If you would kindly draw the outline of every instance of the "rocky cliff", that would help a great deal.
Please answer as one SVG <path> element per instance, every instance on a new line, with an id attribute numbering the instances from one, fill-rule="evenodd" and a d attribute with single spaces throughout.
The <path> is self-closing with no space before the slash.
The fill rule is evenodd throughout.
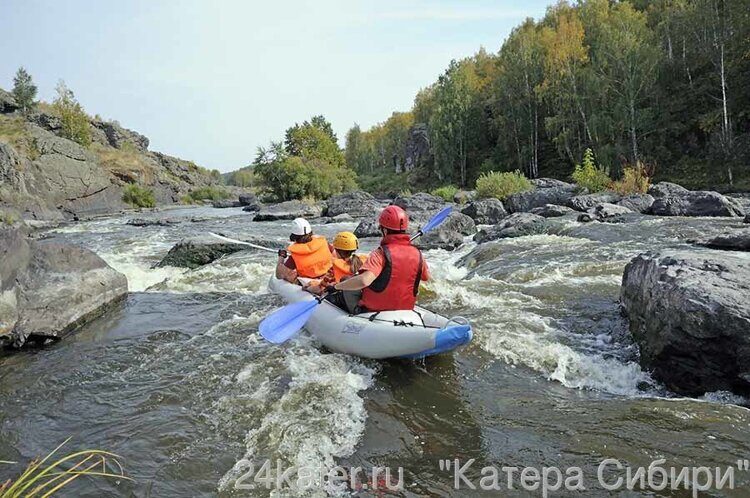
<path id="1" fill-rule="evenodd" d="M 128 207 L 123 201 L 123 189 L 126 184 L 137 184 L 153 191 L 157 204 L 168 204 L 178 202 L 180 198 L 194 189 L 210 185 L 215 182 L 208 172 L 191 162 L 148 150 L 149 140 L 145 136 L 122 127 L 116 122 L 108 122 L 94 117 L 88 121 L 93 143 L 87 148 L 63 137 L 61 120 L 50 106 L 41 105 L 28 116 L 21 116 L 11 95 L 0 89 L 0 212 L 5 220 L 16 218 L 31 220 L 55 221 L 111 213 Z"/>

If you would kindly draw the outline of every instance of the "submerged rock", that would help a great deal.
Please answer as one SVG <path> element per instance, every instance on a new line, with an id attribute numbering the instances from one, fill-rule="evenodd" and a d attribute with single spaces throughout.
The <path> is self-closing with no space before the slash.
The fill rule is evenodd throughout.
<path id="1" fill-rule="evenodd" d="M 668 252 L 640 254 L 625 267 L 621 290 L 621 301 L 624 313 L 630 321 L 630 330 L 640 346 L 642 366 L 649 370 L 671 390 L 684 395 L 701 395 L 707 392 L 721 390 L 744 394 L 750 393 L 750 276 L 750 263 L 743 255 L 700 250 L 673 250 Z"/>
<path id="2" fill-rule="evenodd" d="M 649 212 L 656 198 L 649 194 L 637 193 L 626 196 L 619 200 L 616 204 L 627 208 L 637 213 L 645 214 Z"/>
<path id="3" fill-rule="evenodd" d="M 514 213 L 495 225 L 486 229 L 482 229 L 475 235 L 474 240 L 480 244 L 485 242 L 502 238 L 517 237 L 544 233 L 548 230 L 548 225 L 546 219 L 540 216 L 529 213 Z"/>
<path id="4" fill-rule="evenodd" d="M 569 208 L 569 207 L 551 204 L 546 204 L 546 205 L 532 209 L 531 213 L 541 216 L 545 218 L 557 217 L 561 217 L 573 212 L 573 209 Z"/>
<path id="5" fill-rule="evenodd" d="M 473 219 L 476 224 L 495 224 L 499 222 L 508 215 L 508 214 L 501 200 L 493 198 L 482 199 L 474 200 L 461 210 L 462 213 Z"/>
<path id="6" fill-rule="evenodd" d="M 745 214 L 741 205 L 735 200 L 713 191 L 688 191 L 684 192 L 676 191 L 679 193 L 663 195 L 656 198 L 650 209 L 651 214 L 663 216 L 691 216 L 724 217 L 742 216 Z"/>
<path id="7" fill-rule="evenodd" d="M 464 237 L 476 233 L 476 227 L 474 222 L 468 215 L 453 211 L 443 223 L 426 234 L 416 239 L 415 244 L 422 249 L 426 250 L 433 249 L 438 249 L 453 250 L 463 244 Z"/>
<path id="8" fill-rule="evenodd" d="M 621 199 L 620 195 L 614 192 L 599 192 L 595 193 L 575 196 L 570 199 L 566 205 L 577 211 L 585 212 L 600 204 L 606 203 L 613 204 L 617 202 Z"/>
<path id="9" fill-rule="evenodd" d="M 29 341 L 42 342 L 60 337 L 101 313 L 107 306 L 125 296 L 128 290 L 126 277 L 113 269 L 95 253 L 87 249 L 50 240 L 39 241 L 28 239 L 17 229 L 0 230 L 0 277 L 2 281 L 0 288 L 0 345 L 22 346 Z"/>
<path id="10" fill-rule="evenodd" d="M 291 220 L 299 217 L 306 218 L 316 218 L 321 216 L 323 208 L 320 204 L 311 204 L 301 201 L 294 200 L 282 202 L 277 204 L 265 205 L 260 209 L 253 219 L 253 221 L 262 221 Z"/>
<path id="11" fill-rule="evenodd" d="M 549 204 L 562 205 L 566 205 L 575 194 L 578 188 L 574 185 L 554 180 L 545 179 L 548 181 L 539 185 L 556 185 L 549 187 L 538 187 L 534 190 L 517 193 L 510 196 L 503 202 L 510 213 L 521 212 L 528 212 L 535 208 Z"/>
<path id="12" fill-rule="evenodd" d="M 698 242 L 699 245 L 714 249 L 741 251 L 750 251 L 750 228 L 745 228 L 736 231 L 720 235 L 704 241 Z"/>
<path id="13" fill-rule="evenodd" d="M 225 255 L 230 254 L 244 250 L 255 250 L 244 245 L 226 242 L 220 240 L 209 236 L 186 239 L 182 240 L 172 247 L 167 254 L 155 267 L 173 266 L 194 269 L 212 262 Z M 250 241 L 253 243 L 264 246 L 269 246 L 263 241 Z"/>
<path id="14" fill-rule="evenodd" d="M 149 219 L 135 218 L 127 221 L 125 224 L 138 227 L 155 226 L 170 226 L 175 225 L 180 223 L 180 220 L 168 218 L 162 219 Z"/>
<path id="15" fill-rule="evenodd" d="M 748 214 L 745 216 L 744 223 L 749 224 L 750 224 L 750 214 Z"/>
<path id="16" fill-rule="evenodd" d="M 347 214 L 353 217 L 368 217 L 378 213 L 382 208 L 381 204 L 369 193 L 362 191 L 353 191 L 333 196 L 327 200 L 327 208 L 326 215 L 330 217 L 335 217 L 343 214 Z"/>

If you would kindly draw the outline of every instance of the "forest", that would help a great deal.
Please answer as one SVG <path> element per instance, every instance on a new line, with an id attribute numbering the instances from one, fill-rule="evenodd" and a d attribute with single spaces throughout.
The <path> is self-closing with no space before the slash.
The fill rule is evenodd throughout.
<path id="1" fill-rule="evenodd" d="M 365 131 L 355 124 L 346 134 L 345 164 L 357 173 L 360 186 L 370 190 L 407 188 L 422 190 L 447 185 L 473 189 L 477 178 L 485 172 L 521 171 L 527 178 L 548 177 L 568 179 L 589 148 L 597 164 L 615 180 L 636 163 L 649 171 L 656 180 L 670 180 L 689 187 L 725 190 L 750 190 L 750 0 L 634 0 L 630 1 L 586 0 L 573 4 L 562 2 L 550 7 L 542 20 L 528 19 L 514 29 L 496 54 L 481 48 L 472 57 L 452 62 L 438 80 L 419 91 L 409 112 L 394 112 L 389 119 Z"/>

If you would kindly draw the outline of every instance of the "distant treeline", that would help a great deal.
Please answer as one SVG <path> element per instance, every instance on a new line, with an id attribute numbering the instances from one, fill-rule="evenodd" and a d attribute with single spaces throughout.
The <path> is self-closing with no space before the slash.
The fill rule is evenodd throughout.
<path id="1" fill-rule="evenodd" d="M 530 178 L 542 176 L 568 178 L 589 147 L 598 162 L 617 179 L 625 167 L 640 161 L 655 171 L 657 179 L 670 179 L 692 187 L 719 187 L 750 188 L 750 0 L 634 0 L 630 1 L 584 0 L 574 5 L 563 2 L 551 7 L 540 22 L 529 19 L 514 29 L 496 55 L 482 49 L 470 58 L 452 62 L 436 82 L 419 92 L 409 113 L 394 113 L 388 120 L 365 131 L 355 125 L 346 135 L 346 164 L 358 173 L 359 183 L 371 189 L 390 185 L 423 189 L 448 184 L 471 187 L 482 172 L 520 170 Z"/>

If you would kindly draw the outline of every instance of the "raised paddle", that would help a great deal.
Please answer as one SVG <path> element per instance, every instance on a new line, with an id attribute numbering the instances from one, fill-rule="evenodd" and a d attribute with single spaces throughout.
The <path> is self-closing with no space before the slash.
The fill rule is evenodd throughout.
<path id="1" fill-rule="evenodd" d="M 311 300 L 300 301 L 289 304 L 275 311 L 261 321 L 259 327 L 260 335 L 270 342 L 276 344 L 282 343 L 294 336 L 304 326 L 319 304 L 323 302 L 325 295 Z M 441 224 L 451 213 L 452 207 L 448 206 L 433 216 L 430 220 L 411 240 L 413 240 Z"/>
<path id="2" fill-rule="evenodd" d="M 225 242 L 236 244 L 244 245 L 258 249 L 274 253 L 278 253 L 278 251 L 273 249 L 262 246 L 248 242 L 230 238 L 211 232 L 207 232 L 212 236 L 216 238 Z"/>

